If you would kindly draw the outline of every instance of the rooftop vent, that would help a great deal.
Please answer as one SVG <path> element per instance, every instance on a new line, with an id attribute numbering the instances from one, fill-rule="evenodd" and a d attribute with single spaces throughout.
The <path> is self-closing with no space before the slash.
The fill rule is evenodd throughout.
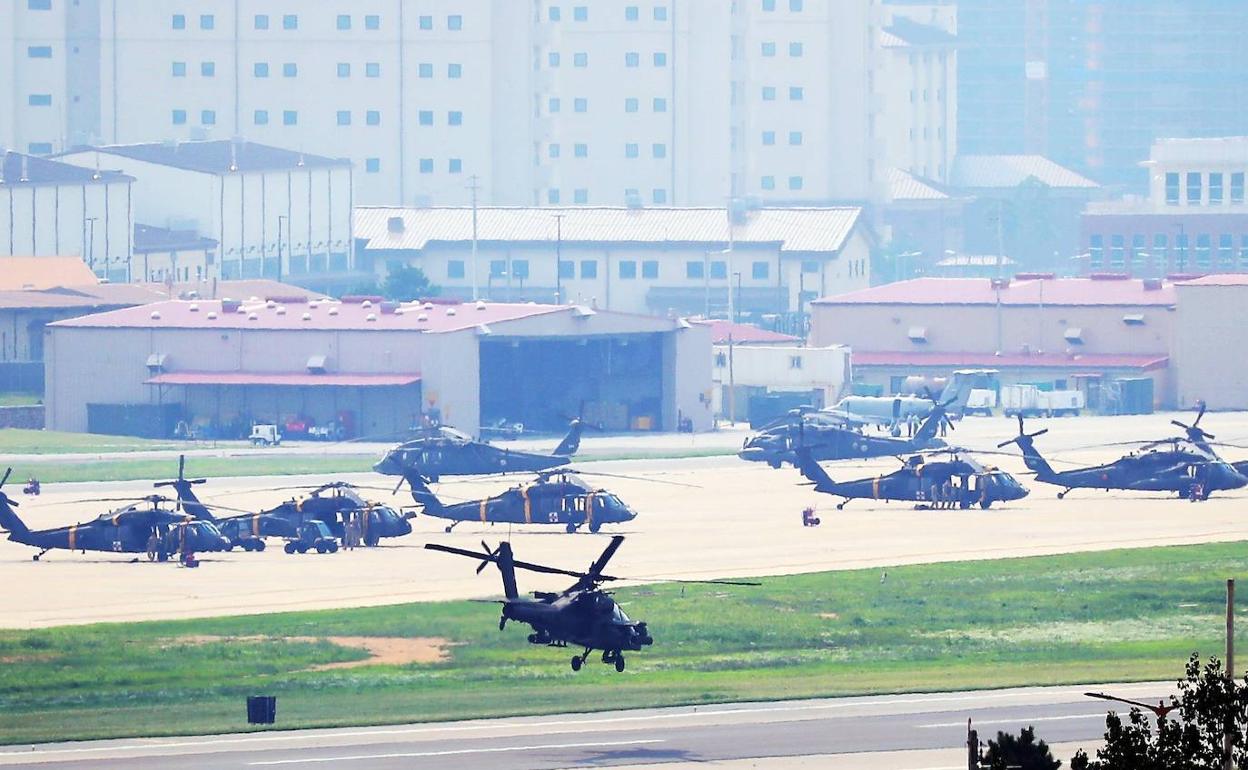
<path id="1" fill-rule="evenodd" d="M 907 335 L 911 342 L 918 344 L 928 342 L 928 332 L 926 327 L 920 326 L 913 326 L 908 329 Z"/>
<path id="2" fill-rule="evenodd" d="M 247 315 L 247 319 L 250 321 L 254 321 L 258 320 L 258 316 L 256 312 L 252 312 Z"/>
<path id="3" fill-rule="evenodd" d="M 1081 345 L 1084 343 L 1083 336 L 1083 330 L 1079 327 L 1068 327 L 1064 333 L 1064 339 L 1073 345 Z"/>
<path id="4" fill-rule="evenodd" d="M 306 368 L 309 372 L 318 374 L 323 373 L 327 370 L 327 356 L 323 355 L 313 355 L 308 358 L 306 364 Z"/>
<path id="5" fill-rule="evenodd" d="M 277 303 L 274 300 L 270 299 L 265 302 L 265 307 L 268 309 L 274 309 L 277 307 Z"/>
<path id="6" fill-rule="evenodd" d="M 429 318 L 426 313 L 420 313 L 417 317 L 417 322 L 422 323 L 427 322 Z"/>
<path id="7" fill-rule="evenodd" d="M 154 320 L 159 320 L 161 317 L 161 313 L 157 310 L 153 310 L 150 314 L 150 318 Z"/>
<path id="8" fill-rule="evenodd" d="M 446 316 L 454 316 L 458 313 L 454 307 L 448 307 L 446 311 Z"/>
<path id="9" fill-rule="evenodd" d="M 423 310 L 432 310 L 434 306 L 432 302 L 426 300 L 422 305 Z M 479 303 L 483 305 L 485 303 Z"/>
<path id="10" fill-rule="evenodd" d="M 279 306 L 275 308 L 275 313 L 280 316 L 286 315 L 287 311 L 284 306 Z"/>
<path id="11" fill-rule="evenodd" d="M 222 312 L 230 313 L 231 312 L 236 312 L 240 304 L 238 301 L 228 298 L 223 298 L 221 304 Z"/>
<path id="12" fill-rule="evenodd" d="M 476 310 L 481 311 L 486 310 L 487 306 L 484 300 L 478 300 L 476 303 Z"/>
<path id="13" fill-rule="evenodd" d="M 399 308 L 399 303 L 392 301 L 384 301 L 379 305 L 380 309 L 383 314 L 394 314 L 398 312 Z"/>
<path id="14" fill-rule="evenodd" d="M 253 303 L 257 303 L 261 301 L 259 297 L 253 295 L 249 298 L 248 302 Z"/>
<path id="15" fill-rule="evenodd" d="M 377 319 L 377 315 L 373 313 L 369 313 L 364 319 L 368 322 L 375 322 Z"/>
<path id="16" fill-rule="evenodd" d="M 301 317 L 301 320 L 306 321 L 310 321 L 311 319 L 311 314 L 307 312 L 304 312 Z"/>
<path id="17" fill-rule="evenodd" d="M 218 318 L 218 314 L 214 311 L 210 311 L 205 317 L 209 320 L 215 320 Z"/>
<path id="18" fill-rule="evenodd" d="M 1163 280 L 1156 278 L 1145 278 L 1142 283 L 1144 291 L 1157 291 L 1163 289 Z"/>
<path id="19" fill-rule="evenodd" d="M 147 357 L 146 364 L 147 369 L 152 373 L 163 371 L 166 367 L 168 360 L 168 354 L 162 353 L 152 353 Z"/>
<path id="20" fill-rule="evenodd" d="M 339 313 L 339 309 L 335 306 L 331 306 L 329 310 L 328 309 L 328 314 L 332 316 L 337 316 Z"/>
<path id="21" fill-rule="evenodd" d="M 1097 281 L 1123 281 L 1127 280 L 1131 277 L 1125 273 L 1099 272 L 1094 273 L 1090 273 L 1088 277 L 1092 280 Z"/>
<path id="22" fill-rule="evenodd" d="M 240 314 L 243 314 L 248 312 L 246 308 L 242 305 L 240 303 L 237 307 L 236 312 Z"/>
<path id="23" fill-rule="evenodd" d="M 1007 289 L 1010 285 L 1010 278 L 992 278 L 990 281 L 991 287 L 995 289 Z"/>
<path id="24" fill-rule="evenodd" d="M 199 312 L 200 308 L 197 303 L 191 303 L 188 308 L 189 312 L 195 313 Z"/>
<path id="25" fill-rule="evenodd" d="M 1122 320 L 1125 325 L 1132 326 L 1143 326 L 1146 322 L 1145 316 L 1142 314 L 1127 314 L 1123 316 Z"/>
<path id="26" fill-rule="evenodd" d="M 364 308 L 371 308 L 373 305 L 372 300 L 366 299 L 360 304 Z"/>
<path id="27" fill-rule="evenodd" d="M 404 219 L 400 216 L 390 216 L 387 221 L 387 230 L 391 233 L 403 233 L 405 229 Z"/>

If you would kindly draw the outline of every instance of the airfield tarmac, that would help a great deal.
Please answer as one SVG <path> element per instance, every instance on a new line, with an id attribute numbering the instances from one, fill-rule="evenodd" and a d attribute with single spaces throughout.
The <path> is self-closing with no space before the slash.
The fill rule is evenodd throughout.
<path id="1" fill-rule="evenodd" d="M 566 535 L 557 527 L 464 524 L 445 535 L 443 520 L 418 517 L 412 534 L 374 548 L 328 555 L 285 555 L 276 540 L 265 553 L 206 554 L 198 570 L 132 560 L 131 555 L 50 553 L 36 564 L 28 547 L 0 541 L 0 584 L 8 587 L 0 626 L 26 628 L 94 622 L 196 617 L 494 596 L 502 592 L 496 573 L 475 574 L 473 562 L 423 550 L 425 542 L 442 542 L 472 549 L 510 536 L 519 558 L 572 568 L 587 566 L 614 533 L 629 535 L 609 571 L 641 580 L 771 575 L 919 563 L 1248 539 L 1247 487 L 1196 504 L 1159 494 L 1078 490 L 1057 501 L 1056 488 L 1023 478 L 1033 492 L 1022 501 L 988 510 L 923 511 L 902 503 L 856 501 L 836 512 L 836 500 L 813 492 L 791 466 L 779 470 L 729 457 L 584 462 L 577 468 L 638 478 L 595 478 L 639 512 L 637 520 L 593 534 Z M 1052 429 L 1036 443 L 1057 469 L 1113 460 L 1130 447 L 1081 448 L 1106 442 L 1169 437 L 1179 431 L 1168 424 L 1171 416 L 1190 421 L 1193 413 L 1121 417 L 1089 417 L 1028 420 L 1027 430 Z M 31 527 L 52 527 L 90 519 L 117 503 L 72 503 L 81 498 L 142 496 L 153 492 L 150 482 L 48 485 L 39 499 L 10 493 L 22 503 L 18 512 Z M 325 477 L 216 478 L 196 489 L 205 500 L 248 510 L 270 507 L 297 493 L 291 487 L 330 481 Z M 975 417 L 962 420 L 947 440 L 972 449 L 991 449 L 1017 432 L 1014 420 Z M 449 501 L 496 493 L 527 477 L 445 481 L 434 490 Z M 1207 414 L 1203 426 L 1223 441 L 1248 445 L 1248 413 Z M 837 481 L 890 472 L 899 466 L 893 458 L 824 465 Z M 395 478 L 350 473 L 339 478 L 376 488 L 365 495 L 400 504 L 411 503 L 406 490 L 391 498 Z M 566 579 L 524 575 L 521 590 L 563 588 Z M 1026 471 L 1017 455 L 981 456 L 1015 474 Z M 802 528 L 799 512 L 810 504 L 818 508 L 823 526 Z M 690 437 L 655 436 L 650 446 L 688 445 Z M 721 433 L 703 438 L 707 446 L 740 445 Z M 1224 449 L 1227 460 L 1248 459 L 1248 449 Z M 612 437 L 589 437 L 585 447 L 595 451 Z M 186 473 L 195 475 L 193 456 Z"/>

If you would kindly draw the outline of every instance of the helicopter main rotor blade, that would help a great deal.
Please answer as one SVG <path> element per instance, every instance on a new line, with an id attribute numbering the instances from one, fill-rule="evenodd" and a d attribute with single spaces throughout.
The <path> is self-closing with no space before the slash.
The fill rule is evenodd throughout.
<path id="1" fill-rule="evenodd" d="M 609 544 L 599 557 L 592 563 L 587 572 L 588 576 L 593 577 L 600 575 L 601 571 L 614 555 L 625 539 L 623 535 L 614 535 Z"/>
<path id="2" fill-rule="evenodd" d="M 704 487 L 688 483 L 643 477 L 603 472 L 585 471 L 567 468 L 560 468 L 538 474 L 547 477 L 563 474 L 571 474 L 583 476 L 596 476 L 629 480 L 699 489 Z"/>
<path id="3" fill-rule="evenodd" d="M 10 476 L 12 472 L 12 468 L 10 467 L 6 469 L 6 470 L 2 478 L 0 478 L 0 488 L 2 488 L 7 481 Z"/>
<path id="4" fill-rule="evenodd" d="M 486 562 L 498 562 L 498 554 L 489 552 L 488 547 L 485 553 L 467 550 L 435 543 L 426 543 L 426 549 L 444 552 L 482 560 Z M 517 568 L 540 573 L 564 575 L 580 579 L 587 577 L 584 573 L 561 569 L 520 561 L 513 561 L 513 566 Z M 598 576 L 599 580 L 614 580 L 618 578 Z"/>

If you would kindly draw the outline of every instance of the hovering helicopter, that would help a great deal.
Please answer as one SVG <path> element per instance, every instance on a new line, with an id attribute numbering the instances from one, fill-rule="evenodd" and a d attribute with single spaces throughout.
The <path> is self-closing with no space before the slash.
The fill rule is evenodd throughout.
<path id="1" fill-rule="evenodd" d="M 266 537 L 279 537 L 289 541 L 298 540 L 303 526 L 310 521 L 324 522 L 334 536 L 341 539 L 345 533 L 346 519 L 353 514 L 358 514 L 362 541 L 370 547 L 376 546 L 381 538 L 402 536 L 411 533 L 410 520 L 389 506 L 365 501 L 351 484 L 336 482 L 313 488 L 308 496 L 300 500 L 291 500 L 269 510 L 254 513 L 200 501 L 193 490 L 195 486 L 205 483 L 206 479 L 186 479 L 185 474 L 185 456 L 180 456 L 177 479 L 154 483 L 155 488 L 170 487 L 176 491 L 178 507 L 198 519 L 215 523 L 232 544 L 249 551 L 264 551 Z M 215 516 L 211 509 L 235 510 L 235 516 Z"/>
<path id="2" fill-rule="evenodd" d="M 530 644 L 566 647 L 569 643 L 584 648 L 584 652 L 571 658 L 572 671 L 579 671 L 593 650 L 602 649 L 602 663 L 614 665 L 617 672 L 625 671 L 624 651 L 638 651 L 653 644 L 646 622 L 632 622 L 610 595 L 599 588 L 602 583 L 621 579 L 601 573 L 625 539 L 618 534 L 584 573 L 514 560 L 510 543 L 502 542 L 494 552 L 483 542 L 483 553 L 437 544 L 425 544 L 427 549 L 480 559 L 479 574 L 489 562 L 496 564 L 502 576 L 505 598 L 499 623 L 501 632 L 509 619 L 529 625 L 534 631 L 527 637 Z M 561 592 L 534 592 L 532 600 L 520 598 L 515 573 L 517 568 L 543 573 L 566 575 L 577 579 L 575 584 Z M 759 584 L 728 581 L 691 581 L 674 582 L 728 585 L 755 585 Z"/>
<path id="3" fill-rule="evenodd" d="M 905 460 L 900 469 L 886 475 L 836 483 L 814 458 L 811 448 L 798 448 L 799 469 L 804 477 L 815 484 L 816 491 L 845 498 L 835 506 L 840 511 L 851 499 L 862 499 L 911 501 L 930 506 L 945 504 L 966 509 L 977 504 L 986 510 L 995 502 L 1013 501 L 1027 496 L 1028 490 L 1012 475 L 1002 470 L 983 466 L 967 455 L 951 450 L 949 460 L 930 461 L 923 455 L 914 455 Z"/>
<path id="4" fill-rule="evenodd" d="M 1149 443 L 1111 463 L 1056 472 L 1035 448 L 1033 439 L 1048 432 L 1046 428 L 1030 434 L 1026 432 L 1021 414 L 1018 418 L 1019 434 L 1014 438 L 997 445 L 999 449 L 1016 443 L 1022 452 L 1025 465 L 1034 472 L 1038 481 L 1065 488 L 1056 495 L 1060 499 L 1073 489 L 1078 488 L 1176 492 L 1179 496 L 1202 500 L 1207 499 L 1212 492 L 1239 488 L 1248 484 L 1248 479 L 1229 464 L 1210 453 L 1179 439 Z"/>
<path id="5" fill-rule="evenodd" d="M 931 409 L 911 438 L 906 439 L 868 435 L 824 413 L 795 411 L 746 440 L 738 456 L 746 461 L 762 461 L 777 469 L 785 462 L 797 465 L 796 447 L 810 446 L 814 459 L 821 461 L 902 455 L 945 446 L 945 442 L 935 436 L 942 428 L 953 429 L 954 425 L 945 409 L 957 399 L 957 395 L 942 403 L 929 395 Z"/>
<path id="6" fill-rule="evenodd" d="M 150 496 L 123 508 L 104 514 L 89 522 L 44 530 L 31 530 L 13 511 L 18 504 L 0 491 L 0 526 L 7 530 L 10 541 L 42 549 L 32 557 L 34 561 L 53 549 L 123 553 L 146 553 L 150 560 L 165 561 L 170 555 L 229 550 L 229 542 L 211 522 L 195 520 L 191 515 L 162 509 L 160 504 L 176 502 L 161 496 Z M 10 474 L 6 472 L 0 482 L 1 488 Z"/>
<path id="7" fill-rule="evenodd" d="M 390 450 L 374 467 L 375 471 L 384 475 L 401 476 L 417 475 L 427 483 L 436 482 L 442 475 L 480 475 L 517 472 L 536 472 L 566 465 L 579 448 L 583 432 L 590 425 L 579 418 L 571 419 L 569 431 L 551 454 L 517 451 L 501 448 L 476 440 L 461 432 L 445 426 L 433 429 L 426 435 L 401 444 Z"/>
<path id="8" fill-rule="evenodd" d="M 596 534 L 604 524 L 615 524 L 633 520 L 637 514 L 614 493 L 592 487 L 579 477 L 582 473 L 571 470 L 549 470 L 538 473 L 534 481 L 520 484 L 491 497 L 447 505 L 437 498 L 418 475 L 411 474 L 407 477 L 414 499 L 425 515 L 452 520 L 444 530 L 448 533 L 461 522 L 563 525 L 568 533 L 574 533 L 583 525 Z"/>

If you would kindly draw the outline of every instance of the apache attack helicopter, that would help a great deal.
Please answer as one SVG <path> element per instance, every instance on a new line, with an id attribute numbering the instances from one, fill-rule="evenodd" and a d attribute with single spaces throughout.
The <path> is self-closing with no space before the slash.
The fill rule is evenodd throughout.
<path id="1" fill-rule="evenodd" d="M 569 431 L 551 454 L 510 450 L 472 439 L 470 436 L 445 426 L 432 429 L 423 436 L 401 444 L 390 450 L 374 467 L 375 471 L 384 475 L 408 477 L 414 473 L 428 483 L 436 482 L 442 475 L 480 475 L 522 472 L 537 472 L 568 464 L 578 449 L 584 429 L 592 426 L 580 419 L 571 419 Z"/>
<path id="2" fill-rule="evenodd" d="M 423 514 L 453 521 L 444 530 L 448 533 L 461 522 L 563 525 L 568 533 L 574 533 L 583 525 L 596 534 L 603 524 L 615 524 L 633 520 L 637 514 L 614 493 L 592 487 L 580 478 L 581 472 L 569 470 L 549 470 L 538 473 L 535 481 L 520 484 L 492 497 L 450 504 L 444 503 L 435 496 L 419 476 L 412 474 L 407 478 L 415 501 L 421 506 Z"/>
<path id="3" fill-rule="evenodd" d="M 571 669 L 578 672 L 593 650 L 602 649 L 602 663 L 613 664 L 617 672 L 625 671 L 624 651 L 638 651 L 654 642 L 645 622 L 632 622 L 610 595 L 599 587 L 602 583 L 622 579 L 601 573 L 623 541 L 625 537 L 617 535 L 584 573 L 514 560 L 510 543 L 502 542 L 494 552 L 483 542 L 483 553 L 436 544 L 425 544 L 427 549 L 480 559 L 478 575 L 488 563 L 496 563 L 502 576 L 505 596 L 499 626 L 501 632 L 509 619 L 529 625 L 534 631 L 527 637 L 530 644 L 564 647 L 570 644 L 584 648 L 583 654 L 572 656 Z M 577 579 L 576 583 L 561 592 L 534 592 L 532 600 L 519 597 L 515 573 L 516 568 L 542 573 L 566 575 Z M 726 581 L 692 581 L 672 582 L 754 586 L 758 583 Z"/>
<path id="4" fill-rule="evenodd" d="M 411 533 L 410 520 L 389 506 L 364 500 L 352 485 L 340 481 L 313 488 L 309 495 L 301 499 L 287 501 L 272 509 L 254 513 L 200 501 L 194 491 L 194 486 L 205 483 L 206 479 L 186 479 L 184 455 L 179 460 L 178 478 L 155 483 L 155 488 L 171 487 L 177 492 L 179 508 L 198 519 L 215 523 L 232 544 L 249 551 L 264 551 L 266 537 L 279 537 L 289 541 L 301 540 L 301 531 L 308 522 L 317 521 L 324 523 L 335 538 L 341 539 L 345 533 L 346 520 L 353 514 L 359 517 L 361 541 L 368 546 L 376 546 L 381 538 L 402 536 Z M 212 509 L 235 510 L 235 515 L 219 517 L 213 514 Z"/>
<path id="5" fill-rule="evenodd" d="M 1028 490 L 1012 475 L 1002 470 L 983 466 L 967 455 L 951 450 L 949 460 L 930 461 L 924 455 L 914 455 L 904 461 L 900 469 L 886 475 L 836 483 L 812 456 L 812 448 L 798 448 L 799 469 L 804 477 L 815 484 L 815 491 L 845 498 L 835 506 L 840 511 L 851 499 L 861 499 L 910 501 L 933 507 L 943 505 L 965 509 L 977 504 L 986 510 L 995 502 L 1013 501 L 1027 496 Z"/>
<path id="6" fill-rule="evenodd" d="M 1212 492 L 1239 488 L 1248 484 L 1248 479 L 1229 464 L 1210 453 L 1181 439 L 1151 442 L 1111 463 L 1056 472 L 1034 447 L 1034 439 L 1049 431 L 1045 429 L 1029 434 L 1025 433 L 1023 417 L 1019 415 L 1019 435 L 998 445 L 999 449 L 1016 443 L 1022 452 L 1025 465 L 1034 472 L 1038 481 L 1065 488 L 1056 496 L 1061 499 L 1074 488 L 1143 491 L 1168 491 L 1193 500 L 1206 500 Z"/>
<path id="7" fill-rule="evenodd" d="M 211 522 L 195 520 L 192 515 L 163 509 L 160 504 L 176 502 L 165 497 L 151 496 L 135 502 L 128 506 L 102 515 L 93 521 L 45 530 L 31 530 L 12 510 L 19 505 L 0 490 L 0 524 L 8 533 L 10 541 L 41 549 L 32 559 L 39 562 L 41 556 L 54 549 L 119 553 L 147 553 L 149 560 L 166 561 L 170 555 L 179 554 L 184 558 L 191 553 L 229 550 L 229 542 Z M 1 488 L 10 474 L 6 472 L 0 482 Z"/>
<path id="8" fill-rule="evenodd" d="M 935 436 L 943 429 L 954 429 L 945 409 L 957 399 L 957 395 L 942 403 L 929 394 L 931 409 L 911 438 L 906 439 L 868 435 L 824 413 L 795 411 L 746 440 L 738 456 L 746 461 L 762 461 L 777 469 L 785 462 L 797 465 L 796 449 L 801 446 L 811 447 L 813 458 L 819 461 L 895 456 L 944 447 L 945 442 Z"/>

